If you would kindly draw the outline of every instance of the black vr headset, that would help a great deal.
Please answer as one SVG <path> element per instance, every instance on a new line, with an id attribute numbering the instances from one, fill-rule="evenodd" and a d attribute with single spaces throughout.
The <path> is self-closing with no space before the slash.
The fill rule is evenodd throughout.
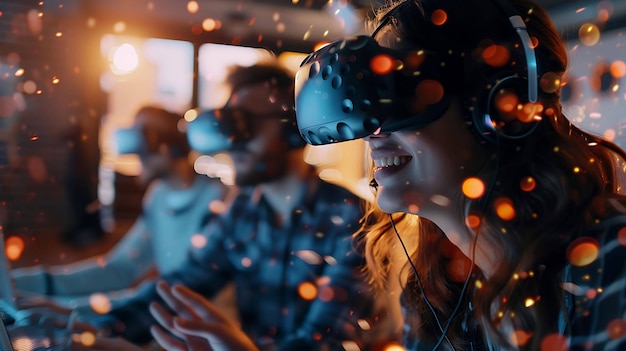
<path id="1" fill-rule="evenodd" d="M 420 83 L 434 83 L 425 86 L 436 86 L 443 79 L 440 75 L 442 60 L 437 53 L 422 51 L 401 52 L 380 46 L 375 40 L 367 36 L 359 36 L 334 42 L 311 54 L 303 61 L 296 75 L 296 100 L 297 122 L 301 135 L 308 144 L 319 145 L 361 138 L 378 132 L 382 133 L 423 126 L 437 119 L 448 108 L 449 98 L 445 93 L 440 96 L 433 96 L 440 93 L 431 91 L 421 95 Z"/>
<path id="2" fill-rule="evenodd" d="M 361 138 L 378 133 L 384 133 L 425 126 L 439 118 L 449 106 L 450 96 L 445 89 L 453 74 L 440 54 L 423 50 L 411 51 L 399 51 L 380 46 L 371 36 L 359 36 L 334 42 L 312 53 L 303 61 L 297 74 L 295 87 L 297 122 L 301 136 L 308 144 L 319 145 Z M 499 77 L 485 100 L 490 104 L 495 91 L 500 90 L 499 81 L 522 81 L 522 85 L 528 87 L 528 101 L 537 102 L 538 89 L 537 64 L 532 43 L 522 18 L 514 13 L 513 9 L 499 1 L 494 1 L 499 9 L 505 14 L 520 39 L 527 70 L 520 76 L 516 74 L 509 77 Z M 496 131 L 488 107 L 481 109 L 472 122 L 481 134 L 489 134 Z M 525 136 L 535 127 L 526 129 Z M 381 63 L 388 68 L 378 67 Z M 445 57 L 447 61 L 453 58 Z"/>
<path id="3" fill-rule="evenodd" d="M 206 110 L 200 113 L 194 120 L 189 123 L 187 131 L 187 137 L 191 148 L 195 151 L 204 154 L 214 154 L 234 150 L 253 139 L 255 131 L 255 123 L 261 123 L 268 118 L 277 118 L 287 125 L 283 127 L 285 140 L 290 148 L 302 147 L 304 143 L 297 130 L 293 110 L 285 111 L 282 116 L 275 113 L 264 115 L 256 115 L 245 109 L 234 107 L 226 107 L 221 109 Z"/>

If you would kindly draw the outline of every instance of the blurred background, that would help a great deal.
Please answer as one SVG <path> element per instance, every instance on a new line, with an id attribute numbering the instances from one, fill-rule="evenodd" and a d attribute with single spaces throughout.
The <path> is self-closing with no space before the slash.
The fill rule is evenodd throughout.
<path id="1" fill-rule="evenodd" d="M 142 105 L 157 104 L 193 119 L 195 110 L 222 106 L 228 93 L 221 86 L 225 68 L 235 63 L 249 65 L 268 55 L 275 55 L 295 71 L 306 54 L 323 44 L 346 36 L 366 33 L 362 22 L 377 2 L 357 0 L 0 0 L 0 222 L 5 234 L 7 256 L 15 267 L 66 262 L 103 252 L 119 239 L 140 212 L 143 190 L 135 181 L 140 165 L 132 156 L 116 156 L 111 132 L 117 128 L 130 126 L 135 111 Z M 626 0 L 538 0 L 548 9 L 568 46 L 571 63 L 570 70 L 563 82 L 563 104 L 568 116 L 581 127 L 625 147 L 626 143 L 626 41 Z M 364 146 L 360 141 L 307 149 L 307 162 L 317 166 L 321 177 L 345 186 L 362 197 L 370 196 L 362 158 Z M 196 171 L 230 182 L 227 160 L 196 156 Z"/>

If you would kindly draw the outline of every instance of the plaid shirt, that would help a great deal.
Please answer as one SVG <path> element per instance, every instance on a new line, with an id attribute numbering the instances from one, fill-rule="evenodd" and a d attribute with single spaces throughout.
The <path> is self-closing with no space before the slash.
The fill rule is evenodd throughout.
<path id="1" fill-rule="evenodd" d="M 357 340 L 357 319 L 366 317 L 371 303 L 367 287 L 360 277 L 360 268 L 364 259 L 354 251 L 352 235 L 358 228 L 361 216 L 360 199 L 344 189 L 315 179 L 313 186 L 309 185 L 302 203 L 297 204 L 289 221 L 280 226 L 276 214 L 265 198 L 253 189 L 243 190 L 227 213 L 211 222 L 204 232 L 207 242 L 205 246 L 192 249 L 184 267 L 163 278 L 171 283 L 181 283 L 208 297 L 213 296 L 229 282 L 235 282 L 237 306 L 242 327 L 259 345 L 269 342 L 274 350 L 342 350 L 341 340 Z M 111 314 L 126 323 L 126 337 L 132 340 L 145 333 L 151 320 L 146 314 L 148 301 L 155 298 L 152 290 L 142 299 L 113 310 Z M 311 287 L 312 296 L 307 296 L 306 286 Z"/>

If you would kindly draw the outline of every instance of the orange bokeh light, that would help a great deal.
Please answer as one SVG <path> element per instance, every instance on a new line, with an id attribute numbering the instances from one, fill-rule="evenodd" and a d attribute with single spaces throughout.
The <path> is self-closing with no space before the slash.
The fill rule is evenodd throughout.
<path id="1" fill-rule="evenodd" d="M 389 73 L 393 71 L 394 67 L 394 60 L 391 56 L 384 54 L 379 54 L 372 58 L 370 62 L 370 68 L 373 73 L 380 75 L 384 75 Z"/>
<path id="2" fill-rule="evenodd" d="M 25 245 L 23 239 L 19 237 L 15 236 L 11 236 L 6 239 L 5 244 L 5 254 L 8 260 L 13 261 L 18 260 L 21 256 L 23 252 Z"/>
<path id="3" fill-rule="evenodd" d="M 505 65 L 509 62 L 510 56 L 509 50 L 505 47 L 500 45 L 490 45 L 483 50 L 482 55 L 483 60 L 489 65 L 493 67 L 501 67 Z"/>
<path id="4" fill-rule="evenodd" d="M 506 220 L 511 220 L 515 218 L 516 212 L 513 203 L 510 199 L 505 197 L 502 197 L 495 200 L 494 204 L 496 213 L 501 219 Z"/>
<path id="5" fill-rule="evenodd" d="M 474 177 L 470 177 L 465 180 L 462 185 L 462 191 L 465 196 L 471 199 L 476 199 L 482 196 L 485 190 L 485 186 L 482 180 Z"/>
<path id="6" fill-rule="evenodd" d="M 599 245 L 596 239 L 589 237 L 584 237 L 574 240 L 568 247 L 566 255 L 568 260 L 572 265 L 577 266 L 585 266 L 593 262 L 597 259 L 599 252 Z"/>
<path id="7" fill-rule="evenodd" d="M 301 298 L 305 300 L 312 300 L 316 298 L 317 294 L 317 288 L 313 283 L 309 282 L 304 282 L 300 284 L 298 288 L 298 292 Z"/>
<path id="8" fill-rule="evenodd" d="M 536 187 L 536 182 L 534 178 L 530 176 L 523 178 L 520 183 L 520 188 L 524 191 L 529 192 L 535 189 Z"/>
<path id="9" fill-rule="evenodd" d="M 443 25 L 447 20 L 447 13 L 443 10 L 439 9 L 432 12 L 431 19 L 432 23 L 438 26 Z"/>

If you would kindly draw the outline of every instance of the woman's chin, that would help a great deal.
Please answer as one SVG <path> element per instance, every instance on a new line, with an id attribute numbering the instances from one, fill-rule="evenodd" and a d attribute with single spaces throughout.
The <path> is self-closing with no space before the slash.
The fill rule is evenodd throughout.
<path id="1" fill-rule="evenodd" d="M 405 210 L 401 208 L 402 203 L 401 198 L 394 196 L 389 196 L 389 194 L 383 190 L 380 190 L 378 194 L 376 199 L 378 207 L 384 212 L 387 213 L 405 212 Z"/>

